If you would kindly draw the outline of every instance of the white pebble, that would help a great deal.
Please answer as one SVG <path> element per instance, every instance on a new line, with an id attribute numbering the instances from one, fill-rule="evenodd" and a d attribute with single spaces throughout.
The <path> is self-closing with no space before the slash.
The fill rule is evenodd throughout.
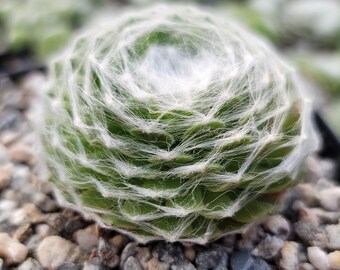
<path id="1" fill-rule="evenodd" d="M 330 268 L 333 270 L 340 270 L 340 250 L 338 250 L 328 254 L 327 256 Z"/>
<path id="2" fill-rule="evenodd" d="M 1 257 L 5 260 L 6 264 L 19 263 L 23 261 L 27 256 L 29 249 L 24 245 L 10 237 L 7 233 L 0 233 L 0 257 Z"/>
<path id="3" fill-rule="evenodd" d="M 340 187 L 333 187 L 333 188 L 322 190 L 322 191 L 318 193 L 318 197 L 319 201 L 323 208 L 330 211 L 335 211 L 339 209 L 340 207 Z"/>
<path id="4" fill-rule="evenodd" d="M 329 269 L 329 265 L 327 255 L 323 250 L 316 246 L 312 246 L 314 247 L 308 247 L 307 250 L 307 255 L 309 260 L 313 266 L 319 270 L 324 270 Z"/>
<path id="5" fill-rule="evenodd" d="M 340 223 L 336 225 L 329 225 L 325 227 L 325 229 L 327 236 L 328 241 L 327 243 L 327 247 L 332 250 L 340 250 Z"/>
<path id="6" fill-rule="evenodd" d="M 62 238 L 59 236 L 49 236 L 42 240 L 37 249 L 37 257 L 42 266 L 48 268 L 58 268 L 62 263 L 67 262 L 76 262 L 85 252 L 82 251 L 79 246 L 77 246 L 71 242 Z"/>

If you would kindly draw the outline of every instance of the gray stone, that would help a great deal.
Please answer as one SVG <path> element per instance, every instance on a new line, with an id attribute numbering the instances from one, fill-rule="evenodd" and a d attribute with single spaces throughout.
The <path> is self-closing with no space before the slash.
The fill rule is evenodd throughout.
<path id="1" fill-rule="evenodd" d="M 120 268 L 122 268 L 124 264 L 128 257 L 133 256 L 136 254 L 138 245 L 136 242 L 131 242 L 127 244 L 123 250 L 120 257 Z"/>
<path id="2" fill-rule="evenodd" d="M 128 257 L 124 264 L 123 269 L 124 270 L 143 270 L 143 269 L 140 263 L 135 257 L 131 256 L 129 257 Z"/>
<path id="3" fill-rule="evenodd" d="M 15 110 L 5 110 L 7 111 L 3 111 L 0 115 L 0 132 L 11 129 L 15 128 L 18 124 L 22 122 L 22 114 Z"/>
<path id="4" fill-rule="evenodd" d="M 264 239 L 260 241 L 256 248 L 252 251 L 253 255 L 259 256 L 265 259 L 271 259 L 276 258 L 284 244 L 283 240 L 274 236 L 268 235 L 264 238 Z"/>
<path id="5" fill-rule="evenodd" d="M 272 268 L 266 261 L 259 257 L 254 257 L 254 270 L 272 270 Z"/>
<path id="6" fill-rule="evenodd" d="M 287 239 L 290 234 L 291 231 L 290 224 L 286 218 L 281 215 L 274 215 L 269 217 L 263 222 L 263 226 L 265 230 L 266 230 L 277 237 L 281 238 L 282 239 Z"/>
<path id="7" fill-rule="evenodd" d="M 241 270 L 239 269 L 246 270 L 255 270 L 254 267 L 254 260 L 251 254 L 250 250 L 240 250 L 242 251 L 237 251 L 232 254 L 230 260 L 230 264 L 231 270 Z"/>
<path id="8" fill-rule="evenodd" d="M 161 241 L 157 243 L 152 252 L 153 256 L 160 260 L 160 261 L 165 262 L 169 264 L 171 264 L 174 262 L 178 262 L 185 259 L 183 251 L 183 246 L 178 243 L 169 243 L 162 241 Z"/>
<path id="9" fill-rule="evenodd" d="M 228 263 L 228 256 L 225 250 L 222 246 L 218 245 L 212 245 L 212 246 L 197 253 L 195 260 L 197 267 L 209 269 L 209 268 L 218 267 L 226 267 Z"/>
<path id="10" fill-rule="evenodd" d="M 328 242 L 326 233 L 319 227 L 314 223 L 308 220 L 301 220 L 297 222 L 293 225 L 293 226 L 296 233 L 305 243 L 311 246 L 327 247 L 327 242 Z"/>
<path id="11" fill-rule="evenodd" d="M 117 248 L 113 245 L 105 240 L 101 237 L 99 240 L 98 247 L 98 253 L 99 257 L 103 263 L 104 264 L 109 267 L 113 268 L 119 265 L 120 261 L 120 258 L 117 253 Z"/>
<path id="12" fill-rule="evenodd" d="M 95 225 L 91 225 L 83 229 L 79 230 L 75 232 L 74 237 L 75 240 L 78 245 L 83 249 L 89 252 L 91 252 L 95 247 L 98 243 L 98 239 L 96 235 Z"/>
<path id="13" fill-rule="evenodd" d="M 57 270 L 77 270 L 80 268 L 75 264 L 70 262 L 66 262 L 62 264 L 55 269 Z"/>

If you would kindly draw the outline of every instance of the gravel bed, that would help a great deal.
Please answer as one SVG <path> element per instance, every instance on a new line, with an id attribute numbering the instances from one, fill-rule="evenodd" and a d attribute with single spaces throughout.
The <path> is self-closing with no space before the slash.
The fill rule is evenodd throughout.
<path id="1" fill-rule="evenodd" d="M 225 236 L 205 246 L 188 243 L 169 243 L 162 241 L 153 242 L 146 245 L 142 245 L 114 231 L 101 229 L 94 223 L 85 219 L 77 213 L 68 209 L 60 208 L 54 199 L 49 183 L 39 180 L 44 173 L 38 165 L 38 152 L 33 146 L 35 138 L 27 121 L 28 112 L 34 105 L 34 97 L 32 87 L 42 79 L 42 75 L 37 73 L 28 76 L 20 82 L 19 86 L 0 81 L 0 269 L 34 270 L 39 269 L 71 270 L 75 269 L 94 270 L 118 269 L 131 270 L 147 269 L 152 270 L 205 270 L 209 269 L 218 270 L 266 270 L 274 269 L 301 270 L 318 269 L 322 270 L 333 269 L 340 269 L 340 187 L 331 179 L 330 172 L 333 166 L 330 162 L 313 157 L 308 162 L 309 169 L 303 182 L 285 194 L 281 212 L 249 226 L 243 232 Z"/>

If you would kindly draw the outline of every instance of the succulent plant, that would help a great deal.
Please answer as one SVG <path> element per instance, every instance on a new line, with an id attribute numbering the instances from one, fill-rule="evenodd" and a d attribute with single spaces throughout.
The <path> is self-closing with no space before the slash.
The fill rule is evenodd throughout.
<path id="1" fill-rule="evenodd" d="M 90 14 L 93 4 L 92 0 L 79 1 L 77 0 L 59 0 L 55 1 L 33 0 L 22 1 L 18 0 L 0 0 L 1 9 L 0 14 L 3 24 L 4 36 L 8 49 L 14 51 L 18 51 L 29 48 L 41 58 L 45 58 L 59 49 L 63 47 L 70 38 L 74 30 L 84 22 L 86 16 Z"/>
<path id="2" fill-rule="evenodd" d="M 113 21 L 82 34 L 51 63 L 51 71 L 44 109 L 44 124 L 41 130 L 52 181 L 55 185 L 57 197 L 65 205 L 80 211 L 103 226 L 113 227 L 143 242 L 154 239 L 185 240 L 202 243 L 239 229 L 273 211 L 280 194 L 299 180 L 304 159 L 315 147 L 310 117 L 310 104 L 298 89 L 293 72 L 260 40 L 233 23 L 190 7 L 174 6 L 158 6 L 136 13 L 129 13 Z"/>

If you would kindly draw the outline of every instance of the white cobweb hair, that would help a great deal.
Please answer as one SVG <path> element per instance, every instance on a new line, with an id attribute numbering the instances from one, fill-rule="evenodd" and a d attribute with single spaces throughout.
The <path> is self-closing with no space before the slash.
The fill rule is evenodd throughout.
<path id="1" fill-rule="evenodd" d="M 248 219 L 258 218 L 259 213 L 248 205 L 267 205 L 264 199 L 296 182 L 304 159 L 315 147 L 315 138 L 311 123 L 311 105 L 298 88 L 293 73 L 266 44 L 239 26 L 191 7 L 162 5 L 141 11 L 128 13 L 121 17 L 79 35 L 52 63 L 48 90 L 45 97 L 44 122 L 40 127 L 46 150 L 46 156 L 59 200 L 62 204 L 75 209 L 96 220 L 101 226 L 114 228 L 144 242 L 155 239 L 182 240 L 203 243 L 246 225 Z"/>

